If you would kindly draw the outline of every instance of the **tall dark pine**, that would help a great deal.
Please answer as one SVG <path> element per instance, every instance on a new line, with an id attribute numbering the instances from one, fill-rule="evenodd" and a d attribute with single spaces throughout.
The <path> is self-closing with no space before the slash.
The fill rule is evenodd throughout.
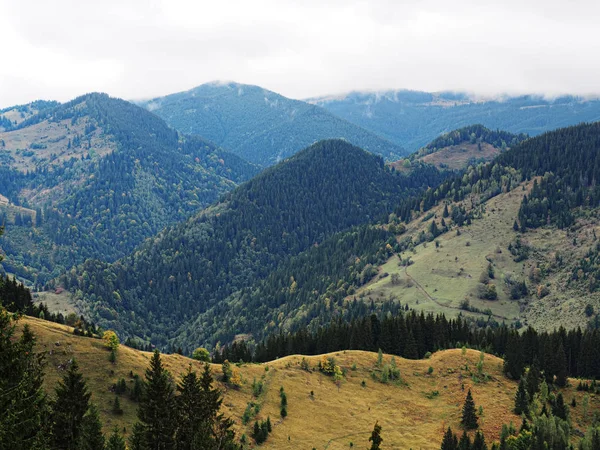
<path id="1" fill-rule="evenodd" d="M 210 432 L 210 446 L 204 447 L 208 450 L 232 450 L 238 448 L 235 442 L 235 434 L 233 430 L 233 421 L 229 418 L 225 417 L 224 414 L 219 412 L 223 399 L 220 391 L 212 386 L 214 381 L 209 364 L 205 364 L 203 372 L 200 381 L 200 386 L 202 390 L 202 395 L 203 419 Z"/>
<path id="2" fill-rule="evenodd" d="M 568 373 L 567 360 L 563 344 L 560 342 L 557 349 L 555 362 L 556 366 L 554 375 L 556 376 L 555 380 L 556 384 L 560 387 L 565 387 L 567 384 L 567 375 Z"/>
<path id="3" fill-rule="evenodd" d="M 458 448 L 458 440 L 456 436 L 452 431 L 450 427 L 448 427 L 448 428 L 444 435 L 441 446 L 441 450 L 457 450 Z"/>
<path id="4" fill-rule="evenodd" d="M 540 388 L 540 384 L 541 374 L 536 360 L 535 359 L 527 372 L 526 379 L 526 386 L 529 398 L 533 398 L 534 395 L 538 392 Z"/>
<path id="5" fill-rule="evenodd" d="M 487 446 L 485 442 L 484 434 L 480 431 L 477 431 L 477 432 L 474 438 L 473 443 L 471 447 L 471 450 L 487 450 Z"/>
<path id="6" fill-rule="evenodd" d="M 83 417 L 82 429 L 79 441 L 79 450 L 104 450 L 105 442 L 105 438 L 102 432 L 102 426 L 96 406 L 91 404 L 86 415 Z"/>
<path id="7" fill-rule="evenodd" d="M 520 378 L 524 369 L 524 357 L 522 347 L 518 333 L 514 330 L 509 334 L 504 361 L 504 372 L 511 378 L 515 380 Z"/>
<path id="8" fill-rule="evenodd" d="M 135 428 L 136 435 L 131 438 L 137 441 L 144 448 L 150 450 L 172 450 L 175 445 L 174 437 L 176 425 L 175 393 L 170 375 L 162 364 L 160 354 L 157 349 L 153 355 L 145 374 L 146 384 L 138 410 L 138 418 L 141 426 Z"/>
<path id="9" fill-rule="evenodd" d="M 528 394 L 526 389 L 525 380 L 521 377 L 515 398 L 515 406 L 514 410 L 515 414 L 519 415 L 523 414 L 527 415 L 529 411 L 529 401 Z"/>
<path id="10" fill-rule="evenodd" d="M 65 375 L 56 388 L 56 398 L 52 405 L 52 435 L 55 448 L 62 449 L 75 450 L 79 448 L 79 440 L 83 430 L 84 417 L 88 411 L 91 394 L 75 360 L 73 360 Z"/>
<path id="11" fill-rule="evenodd" d="M 460 440 L 458 444 L 458 450 L 471 450 L 472 443 L 470 438 L 466 432 L 464 430 Z"/>
<path id="12" fill-rule="evenodd" d="M 43 379 L 43 358 L 34 352 L 35 338 L 26 325 L 20 339 L 14 339 L 15 327 L 13 321 L 13 316 L 0 306 L 0 450 L 39 448 L 45 448 L 47 411 L 46 396 L 42 387 Z"/>
<path id="13" fill-rule="evenodd" d="M 208 420 L 209 413 L 203 393 L 202 387 L 196 373 L 192 371 L 190 366 L 187 372 L 183 375 L 180 384 L 176 387 L 179 394 L 176 398 L 178 415 L 177 413 L 176 449 L 181 450 L 191 450 L 197 448 L 209 448 L 211 437 L 211 428 Z"/>
<path id="14" fill-rule="evenodd" d="M 120 434 L 118 429 L 116 425 L 106 445 L 106 450 L 126 450 L 125 440 Z"/>
<path id="15" fill-rule="evenodd" d="M 474 401 L 470 390 L 469 388 L 463 407 L 462 414 L 462 418 L 461 422 L 465 430 L 472 430 L 478 428 L 478 419 L 477 415 Z"/>
<path id="16" fill-rule="evenodd" d="M 379 450 L 382 442 L 384 441 L 381 437 L 381 435 L 382 427 L 376 422 L 370 438 L 369 437 L 369 442 L 371 442 L 371 445 L 370 450 Z"/>

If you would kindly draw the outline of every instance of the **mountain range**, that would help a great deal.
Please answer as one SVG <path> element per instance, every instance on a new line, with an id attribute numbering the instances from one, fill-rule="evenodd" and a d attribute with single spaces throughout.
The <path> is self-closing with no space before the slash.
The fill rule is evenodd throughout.
<path id="1" fill-rule="evenodd" d="M 413 152 L 424 146 L 438 136 L 458 128 L 475 124 L 481 124 L 493 130 L 499 129 L 517 134 L 523 133 L 534 136 L 557 128 L 600 120 L 600 99 L 565 96 L 550 99 L 534 95 L 512 96 L 507 95 L 496 98 L 487 98 L 459 92 L 441 92 L 435 93 L 404 90 L 389 90 L 378 92 L 365 92 L 357 91 L 341 95 L 312 98 L 305 101 L 324 108 L 333 114 L 355 124 Z"/>
<path id="2" fill-rule="evenodd" d="M 402 147 L 330 113 L 320 107 L 297 100 L 293 100 L 260 87 L 229 82 L 215 82 L 202 85 L 187 91 L 139 103 L 166 121 L 170 126 L 184 133 L 199 135 L 225 148 L 250 162 L 265 166 L 271 165 L 320 140 L 331 138 L 342 138 L 372 153 L 379 154 L 387 160 L 397 159 L 407 153 Z"/>

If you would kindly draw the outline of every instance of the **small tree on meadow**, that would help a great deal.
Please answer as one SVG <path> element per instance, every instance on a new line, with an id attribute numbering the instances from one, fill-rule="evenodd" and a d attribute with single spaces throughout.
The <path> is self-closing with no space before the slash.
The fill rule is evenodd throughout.
<path id="1" fill-rule="evenodd" d="M 463 406 L 461 422 L 465 430 L 472 430 L 478 428 L 478 419 L 476 411 L 475 403 L 472 396 L 471 390 L 469 389 Z"/>
<path id="2" fill-rule="evenodd" d="M 372 442 L 370 449 L 371 450 L 378 450 L 381 448 L 380 446 L 383 441 L 381 437 L 381 435 L 382 427 L 376 422 L 370 438 L 369 437 L 369 442 Z"/>

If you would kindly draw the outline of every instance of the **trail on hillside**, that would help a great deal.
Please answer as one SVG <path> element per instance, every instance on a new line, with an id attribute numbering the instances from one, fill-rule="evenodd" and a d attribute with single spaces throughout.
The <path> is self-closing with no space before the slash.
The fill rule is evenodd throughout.
<path id="1" fill-rule="evenodd" d="M 456 309 L 454 310 L 464 311 L 459 307 L 449 305 L 445 305 L 441 303 L 435 298 L 429 294 L 417 280 L 408 273 L 408 267 L 404 267 L 405 274 L 410 280 L 414 282 L 418 289 L 430 300 L 439 306 L 443 308 Z M 495 314 L 486 314 L 481 312 L 479 313 L 489 317 L 493 317 L 498 319 L 507 321 L 512 319 L 507 318 L 507 317 Z"/>

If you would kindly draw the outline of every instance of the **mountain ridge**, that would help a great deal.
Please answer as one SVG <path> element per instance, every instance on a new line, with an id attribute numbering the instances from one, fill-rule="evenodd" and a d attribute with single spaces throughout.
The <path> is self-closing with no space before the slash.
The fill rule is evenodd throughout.
<path id="1" fill-rule="evenodd" d="M 214 82 L 201 85 L 186 91 L 144 101 L 138 103 L 163 118 L 173 127 L 187 133 L 198 134 L 228 149 L 250 161 L 264 166 L 272 164 L 319 140 L 330 138 L 345 138 L 364 149 L 391 159 L 405 153 L 400 147 L 329 113 L 319 107 L 297 100 L 290 99 L 261 87 L 230 82 Z"/>

